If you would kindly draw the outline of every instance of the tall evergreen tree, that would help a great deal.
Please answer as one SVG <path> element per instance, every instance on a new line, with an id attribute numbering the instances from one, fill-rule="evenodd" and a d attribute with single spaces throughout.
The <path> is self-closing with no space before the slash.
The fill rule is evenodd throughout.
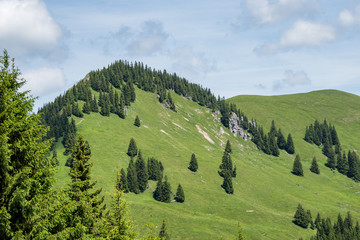
<path id="1" fill-rule="evenodd" d="M 163 221 L 162 226 L 159 233 L 159 238 L 162 240 L 169 240 L 170 238 L 167 232 L 167 224 L 164 218 Z"/>
<path id="2" fill-rule="evenodd" d="M 270 150 L 272 155 L 275 156 L 279 156 L 280 154 L 276 139 L 275 134 L 274 132 L 270 132 L 269 135 L 269 148 Z"/>
<path id="3" fill-rule="evenodd" d="M 134 122 L 134 124 L 135 126 L 140 127 L 140 120 L 137 114 Z"/>
<path id="4" fill-rule="evenodd" d="M 35 114 L 31 114 L 34 100 L 27 93 L 18 91 L 26 82 L 19 78 L 21 72 L 15 67 L 14 60 L 10 59 L 8 54 L 5 50 L 2 57 L 0 55 L 0 233 L 1 239 L 27 239 L 31 231 L 32 233 L 37 223 L 37 216 L 41 210 L 40 204 L 46 199 L 51 196 L 50 191 L 52 184 L 51 178 L 52 174 L 49 161 L 45 154 L 48 150 L 50 146 L 50 141 L 42 141 L 46 135 L 47 129 L 40 125 L 40 116 Z"/>
<path id="5" fill-rule="evenodd" d="M 320 170 L 318 165 L 317 162 L 316 157 L 314 157 L 312 161 L 311 168 L 310 166 L 310 171 L 317 174 L 320 174 Z"/>
<path id="6" fill-rule="evenodd" d="M 175 199 L 177 202 L 181 202 L 181 203 L 185 201 L 185 195 L 182 187 L 181 184 L 179 184 L 177 190 L 176 194 Z"/>
<path id="7" fill-rule="evenodd" d="M 293 168 L 292 173 L 295 175 L 299 176 L 303 176 L 303 170 L 302 165 L 300 160 L 300 156 L 298 155 L 297 154 L 293 164 Z"/>
<path id="8" fill-rule="evenodd" d="M 194 172 L 196 172 L 198 168 L 197 158 L 196 157 L 194 153 L 193 153 L 191 157 L 191 158 L 188 169 Z"/>
<path id="9" fill-rule="evenodd" d="M 347 174 L 349 169 L 349 165 L 344 151 L 343 156 L 341 153 L 337 154 L 337 168 L 339 172 L 345 175 Z"/>
<path id="10" fill-rule="evenodd" d="M 233 152 L 232 151 L 231 145 L 229 140 L 228 139 L 225 147 L 225 152 L 229 154 Z"/>
<path id="11" fill-rule="evenodd" d="M 224 189 L 227 194 L 233 194 L 234 192 L 232 181 L 232 179 L 231 172 L 227 171 L 224 172 L 224 177 L 223 184 L 221 185 L 223 189 Z"/>
<path id="12" fill-rule="evenodd" d="M 135 163 L 137 176 L 139 188 L 140 192 L 144 192 L 146 190 L 148 182 L 148 174 L 145 162 L 142 156 L 141 151 L 140 149 L 137 156 L 137 159 Z"/>
<path id="13" fill-rule="evenodd" d="M 288 136 L 286 145 L 286 149 L 285 149 L 287 153 L 292 154 L 296 153 L 295 152 L 295 149 L 294 144 L 290 133 Z"/>
<path id="14" fill-rule="evenodd" d="M 156 181 L 162 178 L 162 170 L 161 172 L 159 161 L 152 157 L 148 159 L 148 162 L 147 166 L 148 170 L 148 174 L 149 180 L 153 180 Z"/>
<path id="15" fill-rule="evenodd" d="M 309 224 L 309 218 L 307 214 L 300 203 L 299 203 L 296 211 L 294 217 L 294 223 L 299 226 L 305 228 L 307 228 Z"/>
<path id="16" fill-rule="evenodd" d="M 93 99 L 90 103 L 90 107 L 92 112 L 97 112 L 95 113 L 99 112 L 98 105 L 95 95 L 94 95 Z"/>
<path id="17" fill-rule="evenodd" d="M 136 143 L 134 139 L 132 138 L 131 138 L 129 143 L 127 155 L 128 155 L 132 158 L 136 156 L 138 151 Z"/>
<path id="18" fill-rule="evenodd" d="M 120 174 L 120 178 L 118 182 L 119 182 L 118 190 L 121 191 L 125 192 L 123 193 L 127 193 L 129 192 L 127 180 L 126 174 L 123 168 L 122 167 Z"/>
<path id="19" fill-rule="evenodd" d="M 137 175 L 136 168 L 134 164 L 132 158 L 129 163 L 129 165 L 127 171 L 127 179 L 128 187 L 129 191 L 134 193 L 136 194 L 140 193 L 138 180 Z"/>

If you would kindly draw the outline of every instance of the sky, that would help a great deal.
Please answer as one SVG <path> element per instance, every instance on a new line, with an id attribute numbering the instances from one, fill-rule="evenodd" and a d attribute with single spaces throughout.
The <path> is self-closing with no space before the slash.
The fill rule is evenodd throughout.
<path id="1" fill-rule="evenodd" d="M 360 0 L 228 0 L 220 1 L 206 0 L 186 1 L 138 0 L 134 1 L 112 0 L 97 1 L 93 0 L 0 0 L 0 49 L 6 49 L 27 82 L 22 90 L 30 90 L 32 95 L 38 97 L 35 104 L 35 109 L 50 101 L 80 80 L 90 71 L 103 68 L 117 60 L 139 61 L 154 69 L 161 70 L 165 69 L 211 90 L 217 96 L 223 96 L 227 98 L 238 95 L 274 95 L 298 93 L 324 89 L 336 89 L 360 95 Z"/>

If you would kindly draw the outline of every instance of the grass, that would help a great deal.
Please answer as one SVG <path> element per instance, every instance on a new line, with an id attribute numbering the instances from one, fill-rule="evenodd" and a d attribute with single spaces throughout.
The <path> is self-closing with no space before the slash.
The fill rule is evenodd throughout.
<path id="1" fill-rule="evenodd" d="M 292 165 L 295 157 L 282 151 L 279 158 L 268 156 L 257 150 L 253 143 L 234 137 L 226 128 L 224 134 L 220 133 L 221 123 L 216 121 L 209 110 L 172 93 L 177 110 L 176 114 L 160 105 L 155 94 L 136 89 L 137 99 L 131 106 L 126 119 L 121 119 L 112 114 L 108 117 L 103 117 L 98 114 L 85 115 L 83 119 L 75 118 L 78 130 L 89 141 L 94 165 L 91 174 L 105 193 L 112 193 L 117 171 L 128 166 L 129 158 L 126 154 L 130 138 L 133 137 L 146 159 L 153 156 L 162 162 L 174 193 L 180 182 L 184 190 L 186 199 L 184 203 L 174 203 L 168 204 L 155 201 L 151 196 L 157 182 L 150 181 L 150 189 L 141 194 L 127 194 L 126 198 L 129 203 L 132 216 L 142 237 L 147 231 L 146 224 L 150 223 L 150 214 L 158 232 L 163 219 L 167 219 L 169 232 L 172 239 L 233 239 L 236 234 L 238 222 L 248 239 L 297 239 L 301 237 L 308 238 L 316 232 L 302 229 L 292 223 L 297 204 L 301 202 L 304 208 L 311 210 L 314 218 L 319 210 L 323 216 L 336 217 L 339 212 L 343 214 L 350 210 L 355 219 L 360 219 L 360 207 L 358 203 L 359 184 L 325 167 L 325 160 L 320 149 L 302 141 L 305 127 L 316 119 L 321 120 L 325 118 L 336 126 L 341 142 L 345 148 L 359 149 L 360 110 L 358 106 L 359 97 L 353 95 L 332 91 L 274 97 L 241 96 L 229 100 L 237 103 L 249 118 L 255 118 L 268 129 L 273 118 L 284 134 L 292 133 L 296 149 L 301 155 L 305 177 L 298 177 L 291 174 Z M 233 151 L 231 156 L 237 167 L 237 176 L 233 181 L 235 194 L 227 195 L 221 187 L 222 179 L 217 172 L 226 143 L 229 138 Z M 64 166 L 66 158 L 59 153 L 63 151 L 61 144 L 58 144 L 60 163 L 56 176 L 58 180 L 55 186 L 63 186 L 69 179 L 67 175 L 68 168 Z M 317 156 L 320 164 L 321 175 L 315 175 L 308 170 L 313 156 Z M 198 172 L 194 173 L 187 169 L 192 152 L 196 154 L 199 166 Z M 197 129 L 196 124 L 215 142 L 211 144 Z M 141 121 L 141 128 L 132 125 L 137 114 Z"/>

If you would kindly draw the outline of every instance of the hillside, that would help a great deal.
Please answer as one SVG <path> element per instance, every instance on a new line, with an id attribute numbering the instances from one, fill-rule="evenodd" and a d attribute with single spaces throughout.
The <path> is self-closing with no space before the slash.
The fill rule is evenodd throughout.
<path id="1" fill-rule="evenodd" d="M 112 192 L 117 169 L 126 168 L 130 159 L 126 154 L 130 138 L 134 138 L 144 157 L 154 157 L 162 161 L 174 193 L 179 182 L 183 186 L 186 198 L 184 203 L 163 203 L 155 201 L 151 196 L 157 182 L 150 182 L 150 188 L 145 193 L 136 195 L 132 193 L 126 195 L 133 216 L 142 235 L 147 231 L 145 226 L 150 220 L 150 214 L 154 224 L 159 225 L 164 217 L 168 222 L 169 233 L 172 239 L 231 239 L 237 233 L 237 224 L 240 223 L 248 239 L 296 239 L 300 237 L 309 238 L 316 231 L 300 229 L 291 222 L 297 205 L 300 201 L 306 209 L 310 209 L 314 217 L 318 211 L 327 216 L 336 217 L 339 212 L 343 214 L 350 210 L 355 219 L 360 219 L 360 207 L 358 203 L 359 184 L 323 166 L 325 159 L 320 149 L 306 143 L 302 140 L 305 127 L 316 119 L 327 119 L 336 126 L 341 141 L 345 148 L 360 149 L 358 140 L 360 120 L 359 97 L 335 91 L 324 91 L 305 94 L 272 97 L 240 96 L 228 100 L 236 103 L 247 115 L 249 119 L 254 118 L 266 128 L 270 127 L 271 119 L 275 120 L 277 127 L 281 127 L 284 133 L 292 132 L 297 152 L 302 156 L 305 177 L 298 177 L 290 174 L 294 157 L 281 151 L 280 157 L 273 157 L 259 152 L 253 143 L 231 135 L 212 115 L 210 110 L 172 92 L 171 94 L 176 106 L 177 113 L 165 108 L 159 102 L 156 94 L 136 89 L 136 101 L 130 105 L 127 118 L 123 119 L 114 114 L 104 117 L 97 113 L 85 114 L 83 118 L 74 117 L 78 131 L 89 141 L 92 152 L 93 170 L 93 177 L 107 193 Z M 227 138 L 231 141 L 233 152 L 231 156 L 237 167 L 237 176 L 233 181 L 235 191 L 233 195 L 227 195 L 221 187 L 222 179 L 217 173 Z M 63 186 L 68 180 L 68 167 L 64 166 L 67 157 L 58 154 L 60 158 L 60 165 L 56 174 L 58 180 L 56 187 Z M 319 158 L 321 174 L 317 176 L 309 171 L 310 161 L 315 154 Z M 197 155 L 199 169 L 197 173 L 192 173 L 187 169 L 192 152 Z M 138 128 L 133 125 L 136 114 L 140 117 L 142 127 Z M 58 153 L 63 152 L 63 146 L 58 142 L 57 147 Z M 207 140 L 199 129 L 208 134 Z M 226 131 L 221 134 L 221 127 Z"/>

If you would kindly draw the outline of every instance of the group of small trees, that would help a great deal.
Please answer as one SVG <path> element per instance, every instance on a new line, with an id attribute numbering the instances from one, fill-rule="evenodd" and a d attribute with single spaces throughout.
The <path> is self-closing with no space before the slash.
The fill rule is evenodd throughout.
<path id="1" fill-rule="evenodd" d="M 304 228 L 308 228 L 309 225 L 312 230 L 317 229 L 316 235 L 309 238 L 312 240 L 336 240 L 334 239 L 359 240 L 360 238 L 360 226 L 358 220 L 355 225 L 351 215 L 349 211 L 344 219 L 339 213 L 337 219 L 333 224 L 329 217 L 323 219 L 318 212 L 317 216 L 313 222 L 310 210 L 305 211 L 299 202 L 297 209 L 295 213 L 293 222 L 297 225 Z"/>
<path id="2" fill-rule="evenodd" d="M 232 151 L 230 141 L 228 140 L 226 144 L 226 145 L 222 159 L 222 162 L 219 167 L 220 170 L 218 172 L 221 177 L 223 177 L 223 182 L 221 186 L 225 191 L 225 192 L 229 194 L 233 194 L 234 192 L 232 181 L 232 177 L 236 177 L 236 165 L 234 168 L 230 155 Z"/>
<path id="3" fill-rule="evenodd" d="M 278 149 L 283 150 L 290 154 L 294 154 L 295 153 L 295 149 L 291 134 L 288 134 L 288 136 L 286 140 L 280 128 L 278 130 L 275 126 L 275 122 L 273 120 L 271 126 L 269 133 L 265 135 L 262 126 L 253 127 L 252 124 L 249 130 L 253 135 L 253 142 L 257 145 L 258 149 L 262 150 L 264 153 L 275 156 L 279 156 L 280 153 Z"/>
<path id="4" fill-rule="evenodd" d="M 297 154 L 294 160 L 292 172 L 295 175 L 300 176 L 304 176 L 303 169 L 300 157 L 301 156 Z M 320 171 L 316 158 L 314 157 L 311 164 L 310 171 L 316 174 L 320 174 Z"/>

